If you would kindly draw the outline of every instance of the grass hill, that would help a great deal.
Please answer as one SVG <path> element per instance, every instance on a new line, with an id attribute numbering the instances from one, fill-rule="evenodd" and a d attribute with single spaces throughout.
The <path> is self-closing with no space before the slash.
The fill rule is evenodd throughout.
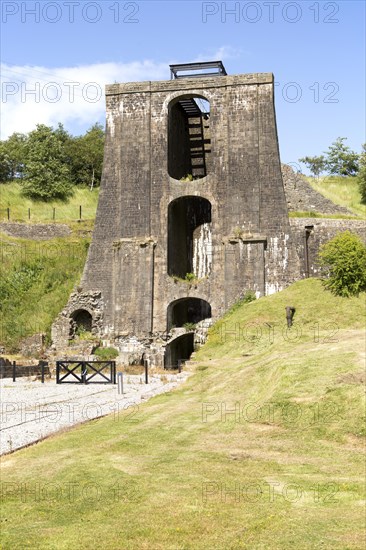
<path id="1" fill-rule="evenodd" d="M 45 333 L 49 342 L 51 326 L 55 318 L 66 304 L 69 296 L 74 287 L 79 281 L 85 261 L 90 240 L 90 236 L 80 237 L 76 229 L 69 237 L 40 241 L 10 237 L 5 235 L 1 235 L 0 248 L 1 257 L 0 270 L 0 303 L 1 325 L 0 342 L 5 348 L 7 352 L 16 352 L 22 339 L 35 333 Z"/>
<path id="2" fill-rule="evenodd" d="M 7 222 L 9 207 L 10 222 L 24 222 L 28 224 L 49 223 L 65 223 L 71 228 L 71 233 L 68 237 L 37 241 L 29 239 L 11 237 L 1 232 L 0 245 L 1 260 L 0 267 L 0 305 L 1 321 L 0 344 L 5 347 L 7 353 L 14 353 L 18 350 L 20 341 L 25 337 L 41 332 L 46 334 L 49 341 L 52 322 L 65 305 L 71 292 L 80 279 L 86 258 L 98 201 L 99 189 L 75 188 L 73 196 L 66 202 L 56 201 L 43 203 L 24 198 L 21 194 L 21 187 L 19 183 L 14 182 L 0 185 L 0 222 Z"/>
<path id="3" fill-rule="evenodd" d="M 57 222 L 73 222 L 79 219 L 80 215 L 80 205 L 82 208 L 82 220 L 93 220 L 95 217 L 99 193 L 99 189 L 95 188 L 91 191 L 86 188 L 79 188 L 75 187 L 73 195 L 68 201 L 51 201 L 47 202 L 35 201 L 24 197 L 21 193 L 21 185 L 16 182 L 4 184 L 0 184 L 0 221 L 8 221 L 8 208 L 10 212 L 10 221 L 16 221 L 36 223 L 48 223 L 55 220 Z"/>
<path id="4" fill-rule="evenodd" d="M 365 295 L 344 300 L 325 291 L 318 280 L 308 279 L 296 283 L 284 291 L 247 304 L 239 304 L 212 328 L 207 344 L 196 354 L 193 375 L 176 391 L 156 397 L 145 404 L 83 425 L 2 459 L 2 544 L 4 549 L 105 549 L 148 550 L 326 549 L 364 549 L 365 531 L 365 446 L 364 355 Z M 296 307 L 294 326 L 287 331 L 284 308 L 287 304 Z"/>
<path id="5" fill-rule="evenodd" d="M 311 177 L 306 177 L 307 180 L 313 188 L 327 198 L 331 200 L 336 204 L 347 208 L 355 214 L 364 218 L 366 217 L 366 205 L 361 204 L 361 195 L 359 189 L 358 177 L 325 176 L 319 178 Z"/>

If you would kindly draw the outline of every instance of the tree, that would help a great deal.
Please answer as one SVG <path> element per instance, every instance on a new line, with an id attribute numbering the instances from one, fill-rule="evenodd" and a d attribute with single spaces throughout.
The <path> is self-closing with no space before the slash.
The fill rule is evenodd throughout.
<path id="1" fill-rule="evenodd" d="M 87 131 L 85 135 L 73 139 L 68 146 L 68 156 L 70 156 L 72 180 L 74 184 L 90 186 L 91 191 L 95 185 L 99 185 L 101 178 L 103 161 L 104 147 L 104 132 L 103 127 L 99 124 L 95 124 Z"/>
<path id="2" fill-rule="evenodd" d="M 10 177 L 11 173 L 11 165 L 8 153 L 6 147 L 6 142 L 1 140 L 0 145 L 0 181 L 1 183 L 5 183 L 11 179 Z"/>
<path id="3" fill-rule="evenodd" d="M 324 280 L 325 287 L 335 294 L 341 296 L 348 297 L 353 295 L 357 295 L 361 292 L 366 291 L 366 247 L 358 236 L 346 230 L 345 232 L 337 234 L 334 238 L 320 247 L 319 256 L 319 263 L 328 278 Z"/>
<path id="4" fill-rule="evenodd" d="M 0 142 L 0 181 L 3 182 L 9 181 L 15 178 L 23 176 L 25 160 L 26 160 L 27 135 L 19 133 L 14 133 L 6 140 Z"/>
<path id="5" fill-rule="evenodd" d="M 90 189 L 92 190 L 96 180 L 100 183 L 102 169 L 104 150 L 104 131 L 102 126 L 97 123 L 91 127 L 83 138 L 84 154 L 85 163 L 88 169 L 90 177 Z"/>
<path id="6" fill-rule="evenodd" d="M 72 194 L 72 186 L 70 180 L 70 172 L 66 162 L 66 157 L 60 132 L 54 131 L 52 127 L 48 127 L 44 125 L 37 125 L 36 130 L 30 132 L 27 145 L 27 161 L 25 170 L 23 191 L 24 195 L 34 199 L 46 201 L 56 199 L 60 199 L 64 200 Z"/>
<path id="7" fill-rule="evenodd" d="M 358 179 L 359 187 L 361 195 L 361 202 L 366 205 L 366 142 L 362 147 L 363 150 L 360 155 L 359 160 L 359 166 L 360 166 L 358 175 Z"/>
<path id="8" fill-rule="evenodd" d="M 309 157 L 307 156 L 298 160 L 301 162 L 305 164 L 313 175 L 318 177 L 319 178 L 320 173 L 324 171 L 326 167 L 326 163 L 325 158 L 323 155 L 319 156 Z"/>
<path id="9" fill-rule="evenodd" d="M 358 161 L 359 155 L 346 146 L 343 142 L 347 139 L 343 137 L 338 137 L 336 141 L 328 148 L 326 160 L 326 166 L 330 173 L 331 174 L 345 176 L 351 176 L 357 174 L 359 168 Z"/>

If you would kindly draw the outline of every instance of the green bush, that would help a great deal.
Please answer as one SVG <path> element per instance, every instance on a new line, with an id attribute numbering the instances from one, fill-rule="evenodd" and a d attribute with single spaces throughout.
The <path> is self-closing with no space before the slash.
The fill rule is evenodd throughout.
<path id="1" fill-rule="evenodd" d="M 248 290 L 245 294 L 243 298 L 242 303 L 249 303 L 256 300 L 256 295 L 254 291 L 250 290 Z"/>
<path id="2" fill-rule="evenodd" d="M 110 347 L 99 347 L 94 351 L 94 355 L 95 355 L 101 360 L 112 360 L 118 357 L 119 353 L 117 349 Z"/>
<path id="3" fill-rule="evenodd" d="M 76 330 L 75 331 L 75 336 L 80 340 L 84 340 L 86 341 L 95 339 L 95 337 L 92 332 L 86 329 L 85 327 L 81 326 L 77 326 Z"/>
<path id="4" fill-rule="evenodd" d="M 334 294 L 346 297 L 356 295 L 366 290 L 366 247 L 358 236 L 348 231 L 346 231 L 335 236 L 333 239 L 321 246 L 319 253 L 319 263 L 322 268 L 324 273 L 328 278 L 323 281 L 324 286 Z"/>

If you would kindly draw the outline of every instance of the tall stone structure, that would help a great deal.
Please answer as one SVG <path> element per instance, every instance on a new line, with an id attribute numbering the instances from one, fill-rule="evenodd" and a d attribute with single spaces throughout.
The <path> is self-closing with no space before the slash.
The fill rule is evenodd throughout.
<path id="1" fill-rule="evenodd" d="M 250 289 L 260 296 L 281 290 L 300 275 L 298 259 L 292 239 L 281 173 L 274 105 L 274 80 L 272 74 L 247 74 L 228 76 L 205 75 L 161 81 L 114 84 L 106 87 L 106 137 L 103 175 L 94 232 L 80 288 L 72 296 L 54 327 L 54 335 L 57 340 L 69 338 L 70 332 L 79 324 L 112 341 L 131 358 L 147 357 L 156 363 L 163 362 L 168 366 L 189 355 L 193 346 L 193 323 L 200 329 L 211 319 L 215 320 Z"/>

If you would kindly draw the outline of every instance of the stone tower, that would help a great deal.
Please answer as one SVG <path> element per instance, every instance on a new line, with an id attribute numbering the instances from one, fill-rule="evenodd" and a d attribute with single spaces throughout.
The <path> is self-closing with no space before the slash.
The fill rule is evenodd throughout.
<path id="1" fill-rule="evenodd" d="M 171 66 L 173 78 L 168 81 L 138 82 L 106 86 L 106 137 L 103 175 L 94 233 L 80 287 L 72 296 L 54 326 L 55 339 L 69 338 L 71 328 L 80 324 L 114 343 L 131 359 L 150 357 L 151 361 L 169 366 L 189 356 L 193 348 L 194 325 L 200 329 L 210 319 L 216 319 L 249 290 L 260 296 L 281 290 L 299 276 L 298 258 L 292 241 L 281 172 L 274 105 L 274 80 L 272 74 L 247 74 L 227 76 L 221 62 Z M 216 66 L 219 72 L 179 76 L 178 71 L 211 68 Z"/>

